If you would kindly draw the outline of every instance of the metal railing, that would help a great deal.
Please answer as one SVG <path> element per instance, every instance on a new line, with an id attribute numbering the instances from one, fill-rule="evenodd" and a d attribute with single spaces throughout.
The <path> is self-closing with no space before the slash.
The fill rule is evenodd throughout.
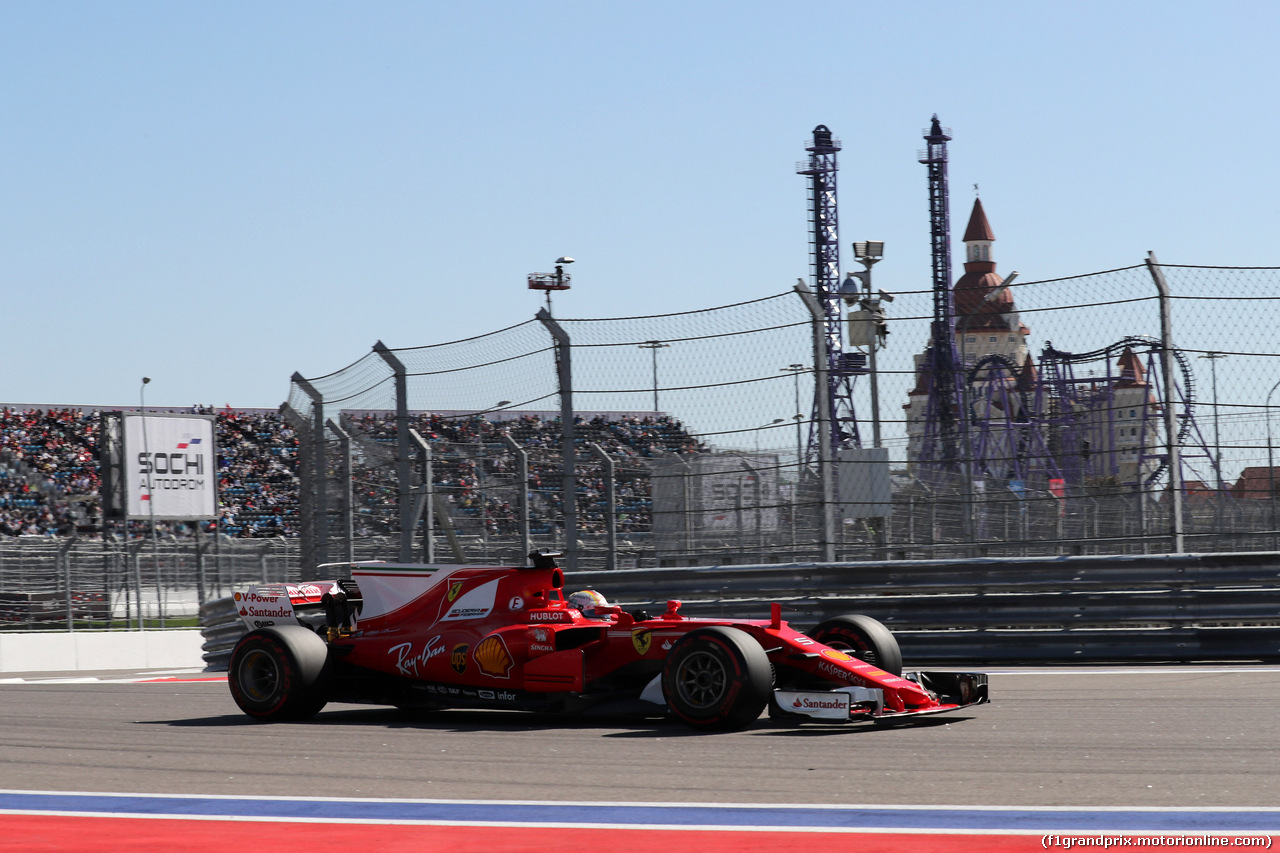
<path id="1" fill-rule="evenodd" d="M 298 579 L 298 542 L 285 538 L 245 541 L 206 537 L 202 539 L 118 542 L 44 538 L 0 540 L 0 630 L 171 627 L 194 624 L 200 605 L 251 582 L 280 582 Z"/>
<path id="2" fill-rule="evenodd" d="M 1280 552 L 1261 553 L 915 561 L 868 563 L 801 564 L 580 572 L 567 575 L 567 589 L 597 588 L 614 604 L 655 614 L 665 611 L 669 600 L 680 600 L 682 615 L 726 619 L 767 618 L 771 602 L 782 603 L 784 618 L 803 629 L 836 615 L 855 612 L 871 616 L 890 626 L 912 665 L 930 661 L 969 664 L 986 662 L 1179 661 L 1280 659 Z M 224 668 L 232 647 L 245 630 L 231 606 L 214 602 L 201 611 L 209 668 Z"/>

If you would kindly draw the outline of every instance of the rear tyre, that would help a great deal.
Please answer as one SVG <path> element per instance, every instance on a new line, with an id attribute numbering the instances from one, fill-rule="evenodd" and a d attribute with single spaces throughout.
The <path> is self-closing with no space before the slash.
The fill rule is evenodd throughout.
<path id="1" fill-rule="evenodd" d="M 901 676 L 903 668 L 901 652 L 896 640 L 888 628 L 874 618 L 858 614 L 850 614 L 832 618 L 821 623 L 808 635 L 819 642 L 852 655 L 862 661 L 897 676 Z"/>
<path id="2" fill-rule="evenodd" d="M 766 653 L 749 634 L 735 628 L 712 626 L 691 631 L 678 641 L 667 656 L 662 676 L 662 687 L 667 704 L 676 715 L 692 728 L 703 730 L 731 731 L 745 728 L 759 717 L 772 695 L 772 670 Z"/>
<path id="3" fill-rule="evenodd" d="M 319 636 L 301 627 L 283 626 L 267 631 L 255 632 L 245 636 L 233 650 L 228 669 L 228 682 L 234 701 L 248 715 L 264 723 L 306 719 L 317 713 L 327 702 L 319 684 L 327 657 L 327 645 Z"/>

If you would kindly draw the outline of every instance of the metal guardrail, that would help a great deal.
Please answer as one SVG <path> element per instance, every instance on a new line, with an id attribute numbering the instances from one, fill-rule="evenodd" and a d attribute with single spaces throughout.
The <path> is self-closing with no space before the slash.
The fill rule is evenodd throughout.
<path id="1" fill-rule="evenodd" d="M 1170 555 L 829 563 L 578 572 L 567 575 L 568 591 L 593 587 L 623 607 L 660 612 L 670 598 L 683 601 L 682 614 L 717 618 L 765 618 L 773 601 L 783 603 L 785 619 L 806 628 L 834 615 L 858 611 L 880 620 L 893 630 L 912 666 L 926 663 L 1251 660 L 1280 658 L 1280 552 Z M 224 669 L 232 647 L 244 631 L 230 598 L 205 604 L 201 611 L 207 661 Z"/>
<path id="2" fill-rule="evenodd" d="M 784 604 L 784 617 L 803 628 L 840 613 L 863 612 L 889 625 L 912 663 L 1139 660 L 1248 660 L 1280 658 L 1280 553 L 1199 554 L 956 560 L 723 567 L 574 573 L 566 581 L 570 588 L 597 588 L 611 600 L 629 608 L 661 610 L 668 599 L 679 599 L 688 615 L 730 618 L 764 618 L 772 601 Z"/>

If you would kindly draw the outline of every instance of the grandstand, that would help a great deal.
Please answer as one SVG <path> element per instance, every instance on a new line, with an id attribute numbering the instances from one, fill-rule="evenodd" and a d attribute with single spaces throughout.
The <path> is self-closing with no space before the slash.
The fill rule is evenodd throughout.
<path id="1" fill-rule="evenodd" d="M 515 474 L 501 435 L 506 432 L 529 453 L 530 521 L 534 535 L 552 535 L 561 508 L 558 418 L 547 412 L 503 412 L 490 418 L 417 411 L 412 424 L 433 447 L 435 485 L 448 503 L 450 516 L 461 534 L 507 536 L 518 532 Z M 98 446 L 100 413 L 126 407 L 5 406 L 0 407 L 0 536 L 102 538 Z M 297 537 L 299 529 L 298 441 L 293 429 L 274 410 L 195 407 L 181 413 L 214 414 L 217 432 L 219 520 L 201 525 L 203 533 L 218 530 L 233 538 Z M 615 477 L 619 533 L 636 534 L 651 530 L 651 492 L 646 458 L 699 452 L 705 448 L 678 423 L 666 416 L 600 412 L 575 419 L 579 446 L 596 443 L 619 462 Z M 395 529 L 397 492 L 394 467 L 395 415 L 387 411 L 345 412 L 341 418 L 357 445 L 353 487 L 360 536 L 386 535 Z M 583 534 L 604 532 L 603 466 L 584 454 L 578 482 Z M 134 521 L 107 534 L 135 539 L 146 535 L 147 523 Z M 157 522 L 160 533 L 182 539 L 195 531 L 189 524 Z"/>
<path id="2" fill-rule="evenodd" d="M 509 452 L 500 437 L 505 431 L 529 456 L 530 525 L 532 536 L 551 535 L 561 514 L 560 420 L 549 413 L 506 412 L 494 419 L 421 412 L 411 414 L 411 426 L 433 445 L 433 483 L 448 503 L 450 516 L 460 535 L 509 536 L 518 533 L 516 477 Z M 699 452 L 705 449 L 680 423 L 664 415 L 601 413 L 575 418 L 575 438 L 579 448 L 595 443 L 618 462 L 615 474 L 619 534 L 648 533 L 651 529 L 651 495 L 649 469 L 642 459 Z M 391 534 L 396 527 L 394 452 L 396 437 L 394 415 L 383 411 L 344 414 L 341 424 L 356 444 L 354 474 L 359 536 Z M 601 534 L 605 531 L 604 476 L 602 464 L 584 452 L 580 456 L 577 477 L 581 535 Z"/>

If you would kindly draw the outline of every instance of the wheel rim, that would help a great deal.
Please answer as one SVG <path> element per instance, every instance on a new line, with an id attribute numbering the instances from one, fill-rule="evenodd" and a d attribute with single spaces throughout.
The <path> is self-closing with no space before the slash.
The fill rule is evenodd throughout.
<path id="1" fill-rule="evenodd" d="M 822 642 L 832 648 L 849 654 L 863 662 L 875 666 L 879 665 L 878 659 L 874 649 L 858 646 L 844 639 L 830 638 Z"/>
<path id="2" fill-rule="evenodd" d="M 246 653 L 237 670 L 237 680 L 242 691 L 249 700 L 256 702 L 266 702 L 274 696 L 281 682 L 281 673 L 275 658 L 263 650 L 253 649 Z"/>
<path id="3" fill-rule="evenodd" d="M 675 680 L 678 693 L 683 702 L 694 709 L 703 710 L 715 707 L 724 696 L 729 680 L 729 674 L 723 662 L 713 653 L 706 651 L 694 651 L 684 658 L 677 667 Z"/>

